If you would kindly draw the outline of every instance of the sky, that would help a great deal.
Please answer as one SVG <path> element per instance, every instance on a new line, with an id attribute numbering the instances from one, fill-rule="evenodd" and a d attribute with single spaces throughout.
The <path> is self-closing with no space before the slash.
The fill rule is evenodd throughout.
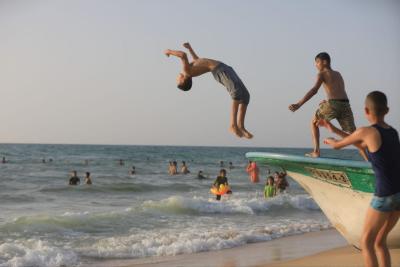
<path id="1" fill-rule="evenodd" d="M 310 122 L 319 102 L 326 97 L 323 88 L 296 113 L 289 112 L 288 105 L 298 102 L 314 84 L 317 72 L 314 63 L 315 55 L 325 50 L 332 56 L 332 68 L 341 72 L 344 78 L 357 126 L 368 125 L 363 113 L 365 95 L 374 89 L 387 93 L 390 110 L 386 121 L 394 127 L 400 129 L 400 1 L 346 0 L 323 1 L 315 0 L 240 1 L 235 0 L 173 1 L 155 0 L 119 1 L 91 0 L 81 1 L 67 0 L 39 1 L 0 0 L 0 143 L 128 144 L 139 145 L 249 146 L 272 147 L 311 147 Z M 246 127 L 256 136 L 251 140 L 237 138 L 228 132 L 231 100 L 224 87 L 216 82 L 210 73 L 193 79 L 193 88 L 187 93 L 176 88 L 176 77 L 180 70 L 180 63 L 177 59 L 164 57 L 164 49 L 182 49 L 182 42 L 190 41 L 198 56 L 220 60 L 234 68 L 249 90 L 251 98 L 246 119 Z M 331 136 L 322 130 L 321 137 Z"/>

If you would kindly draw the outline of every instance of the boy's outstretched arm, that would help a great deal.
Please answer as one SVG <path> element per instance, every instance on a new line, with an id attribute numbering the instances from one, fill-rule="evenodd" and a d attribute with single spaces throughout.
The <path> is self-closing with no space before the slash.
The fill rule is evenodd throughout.
<path id="1" fill-rule="evenodd" d="M 167 49 L 164 53 L 168 58 L 171 55 L 175 56 L 181 59 L 183 68 L 183 70 L 186 74 L 190 75 L 190 66 L 187 55 L 186 53 L 182 51 L 176 50 Z"/>
<path id="2" fill-rule="evenodd" d="M 188 49 L 193 59 L 193 60 L 197 60 L 199 58 L 192 48 L 189 42 L 187 42 L 183 44 L 184 47 Z"/>
<path id="3" fill-rule="evenodd" d="M 312 98 L 318 91 L 323 82 L 323 79 L 321 74 L 318 74 L 317 79 L 315 84 L 307 93 L 298 103 L 290 105 L 289 108 L 292 112 L 294 112 L 299 109 L 302 105 Z"/>
<path id="4" fill-rule="evenodd" d="M 334 138 L 328 138 L 324 140 L 324 143 L 331 146 L 332 148 L 336 149 L 340 149 L 347 146 L 352 145 L 358 146 L 356 145 L 360 145 L 364 150 L 366 147 L 364 143 L 364 139 L 367 133 L 367 129 L 363 127 L 358 129 L 354 132 L 341 140 L 337 140 Z"/>
<path id="5" fill-rule="evenodd" d="M 319 125 L 326 128 L 331 132 L 342 137 L 343 138 L 345 138 L 350 135 L 350 134 L 341 130 L 336 127 L 330 122 L 326 120 L 321 119 L 318 123 Z M 358 149 L 360 154 L 365 161 L 369 161 L 369 160 L 364 147 L 363 147 L 361 142 L 359 142 L 354 144 Z"/>

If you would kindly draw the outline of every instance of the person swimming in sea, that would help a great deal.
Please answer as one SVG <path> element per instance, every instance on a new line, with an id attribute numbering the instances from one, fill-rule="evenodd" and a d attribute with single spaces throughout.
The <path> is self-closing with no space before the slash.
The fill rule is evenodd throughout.
<path id="1" fill-rule="evenodd" d="M 92 185 L 92 181 L 90 176 L 90 172 L 86 172 L 85 180 L 85 184 L 88 185 Z"/>
<path id="2" fill-rule="evenodd" d="M 197 179 L 203 180 L 201 179 L 207 179 L 207 177 L 205 177 L 203 171 L 200 170 L 197 175 Z"/>
<path id="3" fill-rule="evenodd" d="M 130 172 L 129 171 L 130 175 L 135 175 L 136 173 L 136 171 L 135 166 L 132 166 Z"/>
<path id="4" fill-rule="evenodd" d="M 234 169 L 236 167 L 234 167 L 232 162 L 229 162 L 229 169 Z"/>
<path id="5" fill-rule="evenodd" d="M 80 179 L 77 175 L 77 171 L 73 170 L 75 171 L 72 171 L 71 176 L 69 180 L 69 185 L 76 185 L 80 184 Z"/>
<path id="6" fill-rule="evenodd" d="M 190 172 L 187 166 L 185 161 L 182 161 L 181 173 L 184 174 L 189 174 Z"/>
<path id="7" fill-rule="evenodd" d="M 216 179 L 213 184 L 214 187 L 219 188 L 220 188 L 221 185 L 228 186 L 228 180 L 226 176 L 226 171 L 225 169 L 221 169 L 219 173 L 219 175 Z M 218 202 L 221 198 L 221 195 L 216 195 L 216 199 Z"/>
<path id="8" fill-rule="evenodd" d="M 273 176 L 269 176 L 267 179 L 264 189 L 264 196 L 266 199 L 269 198 L 276 196 L 276 187 L 275 185 Z"/>

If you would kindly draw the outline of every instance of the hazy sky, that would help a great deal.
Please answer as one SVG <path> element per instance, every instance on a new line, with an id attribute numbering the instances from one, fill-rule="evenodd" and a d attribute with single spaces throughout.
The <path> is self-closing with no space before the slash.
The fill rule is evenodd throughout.
<path id="1" fill-rule="evenodd" d="M 0 143 L 57 143 L 203 145 L 311 147 L 309 125 L 312 115 L 325 94 L 322 88 L 316 96 L 296 113 L 288 111 L 289 104 L 297 102 L 313 84 L 316 76 L 314 56 L 324 50 L 331 54 L 333 68 L 342 72 L 358 126 L 368 124 L 363 115 L 364 96 L 371 90 L 383 90 L 389 98 L 390 113 L 386 120 L 400 130 L 400 1 L 318 1 L 234 1 L 230 0 L 190 1 L 145 0 L 141 1 L 70 1 L 0 1 L 0 98 L 1 114 Z M 247 128 L 256 135 L 251 141 L 236 138 L 228 132 L 231 100 L 225 89 L 208 74 L 195 79 L 192 90 L 184 93 L 176 88 L 175 78 L 180 69 L 179 61 L 162 55 L 165 48 L 180 48 L 184 41 L 190 41 L 200 56 L 218 59 L 234 67 L 250 91 L 251 101 L 248 109 Z"/>

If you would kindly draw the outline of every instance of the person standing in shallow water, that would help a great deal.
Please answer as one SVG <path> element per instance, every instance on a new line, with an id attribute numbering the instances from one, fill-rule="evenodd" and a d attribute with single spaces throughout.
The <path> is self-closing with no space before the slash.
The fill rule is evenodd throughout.
<path id="1" fill-rule="evenodd" d="M 85 180 L 85 184 L 90 185 L 92 185 L 92 181 L 90 176 L 90 172 L 86 172 Z"/>
<path id="2" fill-rule="evenodd" d="M 213 185 L 214 186 L 219 189 L 221 185 L 229 186 L 228 185 L 228 180 L 226 176 L 226 171 L 225 169 L 221 169 L 219 175 L 214 182 Z M 219 200 L 221 199 L 221 195 L 216 195 L 216 200 L 220 201 Z"/>
<path id="3" fill-rule="evenodd" d="M 184 174 L 189 174 L 190 172 L 187 166 L 185 161 L 182 161 L 181 173 Z"/>
<path id="4" fill-rule="evenodd" d="M 71 176 L 69 180 L 69 185 L 76 185 L 80 184 L 80 179 L 77 175 L 77 171 L 73 170 L 75 171 L 72 171 Z"/>

